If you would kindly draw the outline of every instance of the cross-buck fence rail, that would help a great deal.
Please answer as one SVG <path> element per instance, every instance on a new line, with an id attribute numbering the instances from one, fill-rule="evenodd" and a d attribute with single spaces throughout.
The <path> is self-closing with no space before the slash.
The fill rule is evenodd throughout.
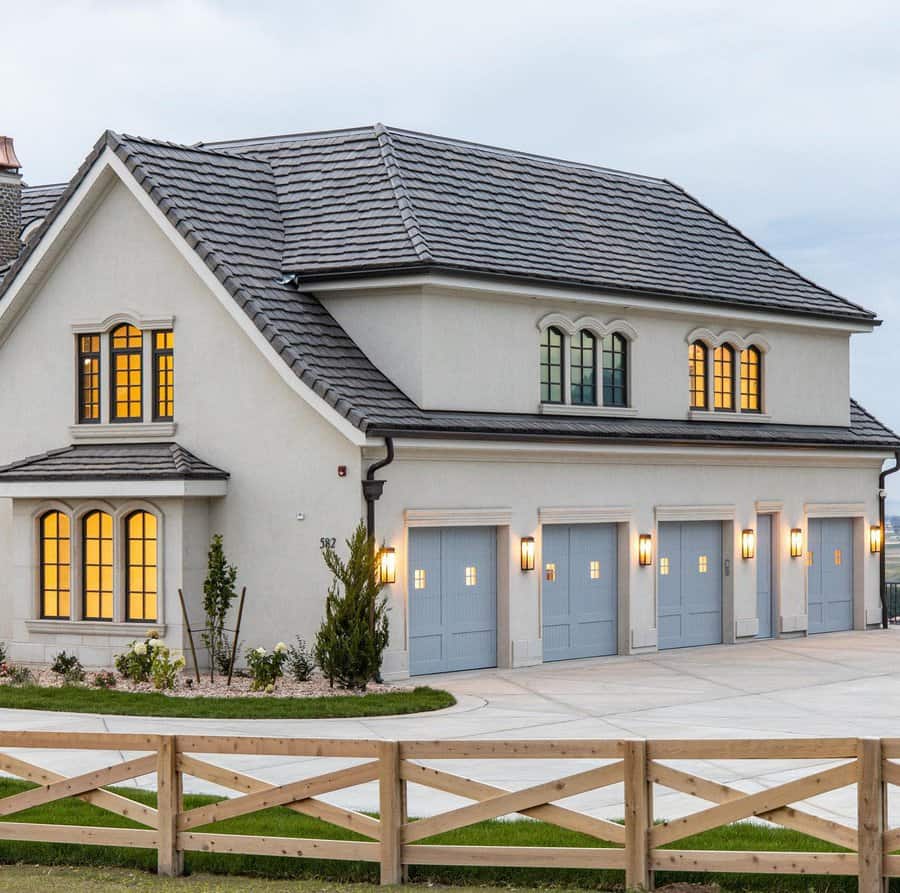
<path id="1" fill-rule="evenodd" d="M 623 869 L 627 887 L 652 889 L 654 871 L 769 873 L 858 876 L 862 893 L 882 893 L 887 877 L 900 877 L 900 829 L 887 827 L 889 788 L 900 785 L 900 739 L 642 740 L 512 741 L 387 741 L 35 732 L 0 732 L 0 771 L 36 783 L 37 787 L 0 799 L 0 818 L 73 796 L 145 826 L 134 829 L 0 821 L 0 839 L 157 849 L 159 874 L 178 875 L 183 869 L 183 853 L 195 851 L 378 862 L 382 884 L 402 883 L 407 865 L 435 865 Z M 587 835 L 599 841 L 596 847 L 468 846 L 422 843 L 436 835 L 514 813 Z M 672 848 L 681 839 L 753 817 L 792 829 L 843 849 L 833 852 L 715 851 Z M 358 834 L 362 841 L 243 835 L 197 830 L 214 823 L 280 805 Z M 449 761 L 506 760 L 575 761 L 591 765 L 567 776 L 511 791 L 438 768 Z M 679 763 L 711 760 L 808 761 L 803 776 L 752 794 L 677 767 Z M 352 759 L 356 764 L 278 786 L 215 763 L 216 756 L 243 754 Z M 65 749 L 144 754 L 75 776 L 63 776 L 5 750 Z M 856 786 L 857 827 L 823 818 L 793 804 L 849 786 Z M 471 803 L 411 822 L 407 815 L 407 787 L 410 783 L 466 798 Z M 623 824 L 587 814 L 558 802 L 613 785 L 621 785 Z M 656 787 L 687 794 L 712 805 L 670 821 L 654 822 L 653 805 Z M 379 818 L 326 802 L 324 795 L 371 782 L 378 784 Z M 185 810 L 181 780 L 186 775 L 229 789 L 236 797 Z M 158 805 L 154 809 L 106 788 L 153 773 L 157 777 Z"/>

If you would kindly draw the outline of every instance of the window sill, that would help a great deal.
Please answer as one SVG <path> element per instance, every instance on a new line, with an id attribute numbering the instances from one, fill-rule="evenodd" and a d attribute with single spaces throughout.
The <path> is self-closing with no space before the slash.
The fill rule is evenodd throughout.
<path id="1" fill-rule="evenodd" d="M 164 624 L 139 622 L 91 621 L 39 619 L 25 621 L 29 633 L 43 634 L 96 635 L 119 636 L 137 639 L 143 637 L 152 630 L 156 630 L 162 638 L 167 630 Z"/>
<path id="2" fill-rule="evenodd" d="M 540 408 L 541 414 L 549 415 L 572 416 L 611 417 L 632 417 L 637 415 L 637 409 L 633 407 L 615 407 L 589 406 L 565 404 L 551 404 L 541 403 Z"/>
<path id="3" fill-rule="evenodd" d="M 704 410 L 689 410 L 688 417 L 691 420 L 701 421 L 758 423 L 771 421 L 771 415 L 755 412 L 720 412 Z"/>
<path id="4" fill-rule="evenodd" d="M 126 423 L 84 424 L 72 425 L 69 429 L 71 439 L 76 442 L 144 442 L 150 440 L 170 440 L 175 436 L 177 425 L 173 422 L 154 422 L 152 423 Z"/>

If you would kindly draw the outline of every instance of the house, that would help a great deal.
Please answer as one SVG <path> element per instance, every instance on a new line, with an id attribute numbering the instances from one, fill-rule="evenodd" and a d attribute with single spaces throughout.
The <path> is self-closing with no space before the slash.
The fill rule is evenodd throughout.
<path id="1" fill-rule="evenodd" d="M 0 167 L 1 264 L 7 263 L 0 294 L 0 592 L 0 634 L 16 660 L 45 660 L 63 646 L 96 666 L 152 627 L 177 649 L 187 646 L 178 589 L 199 620 L 209 538 L 219 532 L 248 592 L 243 637 L 246 646 L 315 635 L 329 582 L 319 549 L 368 517 L 382 552 L 392 622 L 385 677 L 629 653 L 877 626 L 881 618 L 878 542 L 879 474 L 900 439 L 849 397 L 849 339 L 880 324 L 872 313 L 794 272 L 670 181 L 380 126 L 188 146 L 105 132 L 68 185 L 24 188 L 10 140 Z"/>

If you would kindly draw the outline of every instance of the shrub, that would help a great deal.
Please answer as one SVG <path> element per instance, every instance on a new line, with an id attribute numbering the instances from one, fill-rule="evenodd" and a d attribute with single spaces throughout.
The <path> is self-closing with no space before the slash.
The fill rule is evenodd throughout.
<path id="1" fill-rule="evenodd" d="M 216 668 L 222 676 L 227 676 L 231 670 L 231 662 L 233 645 L 233 641 L 227 634 L 223 633 L 221 640 L 221 648 L 215 656 Z M 234 649 L 236 655 L 239 650 L 239 646 L 238 649 Z"/>
<path id="2" fill-rule="evenodd" d="M 213 679 L 216 667 L 226 674 L 230 664 L 230 653 L 224 629 L 227 616 L 236 594 L 237 567 L 227 564 L 223 546 L 223 537 L 217 533 L 212 539 L 208 555 L 208 571 L 204 586 L 204 606 L 206 628 L 202 634 L 202 640 L 209 653 L 210 661 L 210 674 Z M 227 670 L 222 671 L 223 663 Z"/>
<path id="3" fill-rule="evenodd" d="M 5 642 L 0 642 L 0 664 L 5 663 L 7 658 L 7 648 Z"/>
<path id="4" fill-rule="evenodd" d="M 108 690 L 116 687 L 117 681 L 115 674 L 109 671 L 100 671 L 93 676 L 91 682 L 94 687 Z"/>
<path id="5" fill-rule="evenodd" d="M 262 647 L 247 650 L 245 657 L 250 671 L 252 680 L 251 689 L 255 691 L 264 690 L 273 691 L 278 679 L 283 675 L 284 664 L 287 659 L 287 647 L 283 642 L 279 642 L 271 652 Z"/>
<path id="6" fill-rule="evenodd" d="M 135 640 L 130 643 L 126 652 L 115 656 L 114 663 L 116 670 L 123 676 L 136 683 L 142 683 L 150 680 L 152 671 L 154 649 L 163 645 L 158 639 L 158 634 L 154 630 L 142 641 Z"/>
<path id="7" fill-rule="evenodd" d="M 178 674 L 185 665 L 185 661 L 182 656 L 172 657 L 170 649 L 159 642 L 152 652 L 151 674 L 154 688 L 158 690 L 174 690 Z"/>
<path id="8" fill-rule="evenodd" d="M 83 682 L 86 674 L 82 665 L 78 657 L 73 654 L 69 655 L 66 651 L 62 651 L 55 656 L 51 665 L 51 671 L 58 675 L 61 675 L 66 684 L 77 684 Z"/>
<path id="9" fill-rule="evenodd" d="M 340 688 L 362 690 L 379 674 L 383 652 L 388 643 L 389 631 L 386 600 L 381 595 L 382 586 L 376 575 L 376 555 L 364 526 L 361 522 L 347 544 L 350 554 L 346 564 L 327 540 L 323 546 L 323 559 L 334 577 L 326 602 L 326 616 L 317 635 L 315 646 L 316 662 L 333 687 L 336 680 Z"/>
<path id="10" fill-rule="evenodd" d="M 4 678 L 12 685 L 29 685 L 34 683 L 34 678 L 33 674 L 29 668 L 5 662 L 0 665 L 0 678 Z"/>
<path id="11" fill-rule="evenodd" d="M 305 682 L 310 679 L 315 668 L 315 661 L 305 641 L 297 635 L 297 644 L 289 647 L 287 654 L 287 669 L 290 676 L 297 682 Z"/>

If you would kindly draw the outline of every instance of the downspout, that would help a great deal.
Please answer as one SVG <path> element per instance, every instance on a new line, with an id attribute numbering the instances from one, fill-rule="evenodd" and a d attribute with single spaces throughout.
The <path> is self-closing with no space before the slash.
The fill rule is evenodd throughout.
<path id="1" fill-rule="evenodd" d="M 886 544 L 885 532 L 886 498 L 885 481 L 888 476 L 900 470 L 900 450 L 894 453 L 894 465 L 882 471 L 879 476 L 879 525 L 881 533 L 881 549 L 879 553 L 879 565 L 880 593 L 882 608 L 882 626 L 886 631 L 889 627 L 889 614 L 886 583 Z"/>
<path id="2" fill-rule="evenodd" d="M 394 445 L 392 437 L 385 437 L 385 443 L 387 452 L 385 458 L 376 462 L 369 466 L 365 478 L 362 482 L 363 494 L 367 504 L 366 526 L 368 538 L 375 545 L 375 504 L 382 495 L 385 481 L 375 479 L 375 474 L 383 468 L 391 464 L 394 460 Z"/>

